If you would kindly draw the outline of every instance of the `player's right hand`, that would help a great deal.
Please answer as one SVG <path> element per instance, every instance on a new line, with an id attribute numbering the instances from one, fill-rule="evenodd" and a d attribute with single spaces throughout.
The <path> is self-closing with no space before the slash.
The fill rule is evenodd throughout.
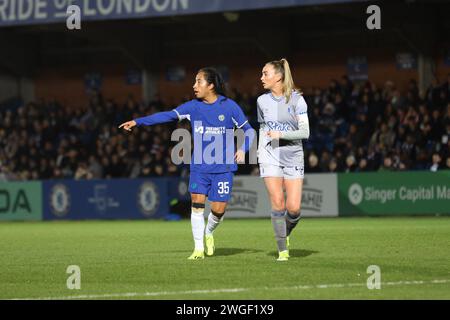
<path id="1" fill-rule="evenodd" d="M 118 127 L 121 128 L 122 128 L 128 131 L 131 131 L 132 128 L 137 125 L 135 121 L 133 120 L 131 121 L 130 121 L 123 123 Z"/>

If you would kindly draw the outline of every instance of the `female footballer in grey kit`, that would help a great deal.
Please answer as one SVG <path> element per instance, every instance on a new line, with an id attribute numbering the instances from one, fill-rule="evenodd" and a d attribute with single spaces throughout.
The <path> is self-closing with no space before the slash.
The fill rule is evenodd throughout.
<path id="1" fill-rule="evenodd" d="M 260 174 L 264 179 L 265 184 L 271 203 L 271 218 L 279 253 L 278 261 L 289 261 L 289 236 L 300 219 L 301 199 L 304 174 L 304 159 L 302 139 L 309 139 L 309 122 L 307 112 L 307 105 L 299 89 L 296 89 L 291 73 L 288 61 L 284 59 L 269 62 L 263 67 L 261 79 L 263 86 L 268 92 L 260 96 L 257 100 L 258 121 L 261 125 L 259 135 L 258 158 Z M 286 191 L 286 198 L 283 192 Z"/>

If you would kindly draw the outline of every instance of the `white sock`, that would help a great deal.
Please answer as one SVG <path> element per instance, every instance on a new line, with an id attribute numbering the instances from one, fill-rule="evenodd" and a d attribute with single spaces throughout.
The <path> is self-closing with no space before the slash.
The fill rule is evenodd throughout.
<path id="1" fill-rule="evenodd" d="M 191 216 L 191 224 L 192 230 L 195 246 L 195 250 L 199 250 L 203 251 L 204 249 L 203 239 L 204 235 L 205 223 L 203 212 L 194 212 L 192 209 Z"/>
<path id="2" fill-rule="evenodd" d="M 223 217 L 219 219 L 219 218 L 211 213 L 210 213 L 208 217 L 208 223 L 206 227 L 205 234 L 208 235 L 212 235 L 213 231 L 216 229 L 219 224 L 223 219 Z"/>

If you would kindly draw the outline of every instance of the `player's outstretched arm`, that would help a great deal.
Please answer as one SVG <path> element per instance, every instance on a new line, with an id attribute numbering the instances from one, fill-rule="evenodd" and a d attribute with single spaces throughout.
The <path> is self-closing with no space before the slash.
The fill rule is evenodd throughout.
<path id="1" fill-rule="evenodd" d="M 119 126 L 119 128 L 122 128 L 130 132 L 132 128 L 136 126 L 148 126 L 165 123 L 174 121 L 179 120 L 178 116 L 176 112 L 172 110 L 173 111 L 162 112 L 156 113 L 152 115 L 135 119 L 124 123 Z"/>

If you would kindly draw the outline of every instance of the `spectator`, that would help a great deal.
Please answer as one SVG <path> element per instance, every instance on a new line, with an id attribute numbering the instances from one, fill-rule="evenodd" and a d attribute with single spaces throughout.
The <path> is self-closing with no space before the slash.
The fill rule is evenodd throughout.
<path id="1" fill-rule="evenodd" d="M 98 162 L 96 157 L 93 155 L 92 154 L 89 158 L 89 164 L 88 169 L 92 174 L 92 178 L 95 179 L 100 179 L 103 175 L 103 169 L 99 162 Z"/>
<path id="2" fill-rule="evenodd" d="M 430 171 L 435 172 L 442 169 L 441 166 L 441 162 L 442 160 L 439 154 L 439 153 L 434 152 L 432 156 L 432 163 L 430 167 Z"/>
<path id="3" fill-rule="evenodd" d="M 441 88 L 446 94 L 447 99 L 449 99 L 450 97 L 450 72 L 447 76 L 447 77 L 446 81 L 442 84 L 442 88 Z"/>
<path id="4" fill-rule="evenodd" d="M 309 155 L 308 160 L 306 171 L 312 173 L 317 173 L 321 172 L 321 170 L 319 166 L 319 162 L 318 158 L 316 154 L 313 153 Z"/>
<path id="5" fill-rule="evenodd" d="M 332 158 L 329 163 L 328 166 L 328 172 L 333 173 L 339 172 L 338 171 L 338 165 L 336 159 Z"/>
<path id="6" fill-rule="evenodd" d="M 368 171 L 368 162 L 366 158 L 362 158 L 359 160 L 358 167 L 354 170 L 357 172 L 364 172 Z"/>
<path id="7" fill-rule="evenodd" d="M 83 180 L 81 179 L 89 180 L 93 178 L 93 176 L 92 172 L 90 172 L 88 167 L 86 163 L 85 162 L 81 162 L 76 170 L 74 178 L 77 180 Z"/>
<path id="8" fill-rule="evenodd" d="M 393 171 L 393 161 L 391 156 L 390 155 L 386 155 L 383 160 L 383 164 L 379 169 L 378 171 Z"/>
<path id="9" fill-rule="evenodd" d="M 441 87 L 438 82 L 437 78 L 433 78 L 431 83 L 426 92 L 426 100 L 428 105 L 431 106 L 435 106 L 439 104 L 440 102 L 440 95 Z"/>
<path id="10" fill-rule="evenodd" d="M 355 172 L 357 168 L 356 161 L 355 157 L 352 155 L 348 155 L 346 158 L 346 165 L 345 172 L 347 173 L 351 172 Z"/>

